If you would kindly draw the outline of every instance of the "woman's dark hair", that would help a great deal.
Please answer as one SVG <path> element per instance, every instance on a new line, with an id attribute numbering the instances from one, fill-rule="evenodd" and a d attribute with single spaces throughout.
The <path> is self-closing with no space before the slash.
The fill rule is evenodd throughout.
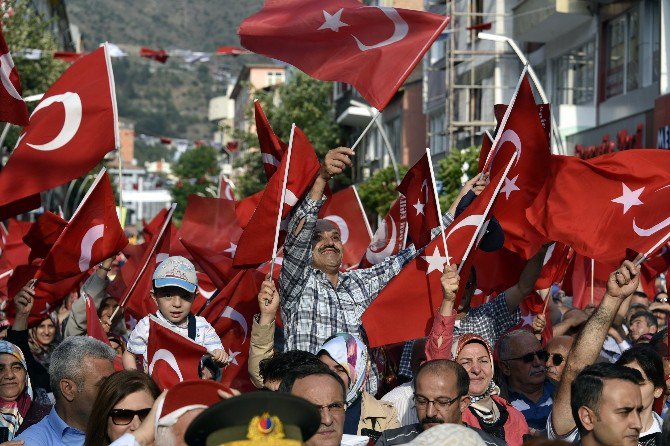
<path id="1" fill-rule="evenodd" d="M 135 370 L 123 370 L 115 373 L 104 379 L 100 386 L 89 420 L 86 430 L 86 435 L 85 446 L 108 446 L 111 442 L 107 434 L 108 416 L 116 404 L 129 395 L 136 392 L 145 391 L 149 393 L 154 400 L 160 395 L 160 390 L 154 381 L 145 373 Z"/>
<path id="2" fill-rule="evenodd" d="M 639 345 L 631 348 L 622 353 L 621 357 L 617 360 L 616 364 L 627 366 L 635 362 L 640 366 L 649 381 L 653 384 L 654 388 L 662 388 L 665 392 L 665 381 L 662 357 L 654 350 L 650 346 Z"/>

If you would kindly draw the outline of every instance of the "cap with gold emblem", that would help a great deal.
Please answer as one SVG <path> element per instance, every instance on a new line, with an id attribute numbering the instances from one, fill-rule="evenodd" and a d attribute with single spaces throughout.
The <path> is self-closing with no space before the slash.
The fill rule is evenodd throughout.
<path id="1" fill-rule="evenodd" d="M 298 446 L 315 434 L 320 426 L 320 413 L 314 405 L 301 398 L 286 393 L 268 392 L 253 392 L 222 401 L 205 410 L 193 420 L 186 432 L 184 438 L 189 446 L 246 446 L 255 445 L 278 446 Z"/>

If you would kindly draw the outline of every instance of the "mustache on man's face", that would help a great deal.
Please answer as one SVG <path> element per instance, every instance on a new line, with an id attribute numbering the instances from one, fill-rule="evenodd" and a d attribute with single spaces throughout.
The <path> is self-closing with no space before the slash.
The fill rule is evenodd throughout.
<path id="1" fill-rule="evenodd" d="M 425 417 L 421 420 L 421 424 L 443 424 L 444 422 L 445 421 L 438 417 Z"/>
<path id="2" fill-rule="evenodd" d="M 319 252 L 322 253 L 326 250 L 331 249 L 335 251 L 337 253 L 341 252 L 340 251 L 335 245 L 326 245 L 319 248 Z"/>

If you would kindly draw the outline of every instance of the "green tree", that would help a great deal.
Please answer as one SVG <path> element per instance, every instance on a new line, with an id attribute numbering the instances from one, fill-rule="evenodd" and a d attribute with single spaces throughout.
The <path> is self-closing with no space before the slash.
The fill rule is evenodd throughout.
<path id="1" fill-rule="evenodd" d="M 385 216 L 394 200 L 399 196 L 396 190 L 397 185 L 393 168 L 394 167 L 390 166 L 383 169 L 378 170 L 368 179 L 357 186 L 359 195 L 365 209 L 373 211 L 379 216 Z M 409 169 L 405 166 L 399 166 L 399 172 L 401 179 Z"/>
<path id="2" fill-rule="evenodd" d="M 442 190 L 440 194 L 440 202 L 443 212 L 446 212 L 447 207 L 453 202 L 463 184 L 464 175 L 469 179 L 478 173 L 478 162 L 480 147 L 473 146 L 465 149 L 454 149 L 450 151 L 446 157 L 439 161 L 435 179 L 442 182 Z"/>
<path id="3" fill-rule="evenodd" d="M 209 196 L 213 195 L 207 190 L 217 186 L 218 176 L 220 172 L 218 161 L 218 154 L 215 148 L 208 146 L 200 146 L 200 147 L 188 150 L 173 164 L 172 169 L 174 175 L 178 177 L 178 181 L 171 189 L 171 194 L 174 202 L 178 204 L 174 214 L 174 218 L 177 222 L 181 222 L 186 207 L 188 196 L 192 194 L 199 194 L 205 196 Z"/>

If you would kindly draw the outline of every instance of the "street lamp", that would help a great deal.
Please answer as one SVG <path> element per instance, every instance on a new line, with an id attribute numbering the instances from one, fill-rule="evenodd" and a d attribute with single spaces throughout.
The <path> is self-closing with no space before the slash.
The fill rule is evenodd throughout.
<path id="1" fill-rule="evenodd" d="M 477 37 L 483 40 L 508 43 L 523 65 L 528 65 L 528 72 L 530 75 L 543 102 L 548 104 L 549 101 L 545 92 L 534 70 L 528 62 L 528 60 L 514 40 L 508 37 L 483 32 L 479 32 Z M 551 113 L 551 119 L 552 133 L 557 146 L 557 152 L 560 154 L 568 154 L 565 150 L 561 136 L 556 123 L 554 113 Z"/>
<path id="2" fill-rule="evenodd" d="M 369 105 L 359 101 L 353 99 L 349 102 L 355 106 L 365 108 L 369 111 L 371 116 L 372 116 L 377 127 L 384 142 L 385 147 L 390 159 L 392 166 L 394 170 L 394 174 L 396 179 L 396 183 L 399 185 L 401 181 L 397 164 L 388 136 L 383 126 L 383 124 L 380 120 L 376 118 L 375 113 L 378 112 Z"/>

